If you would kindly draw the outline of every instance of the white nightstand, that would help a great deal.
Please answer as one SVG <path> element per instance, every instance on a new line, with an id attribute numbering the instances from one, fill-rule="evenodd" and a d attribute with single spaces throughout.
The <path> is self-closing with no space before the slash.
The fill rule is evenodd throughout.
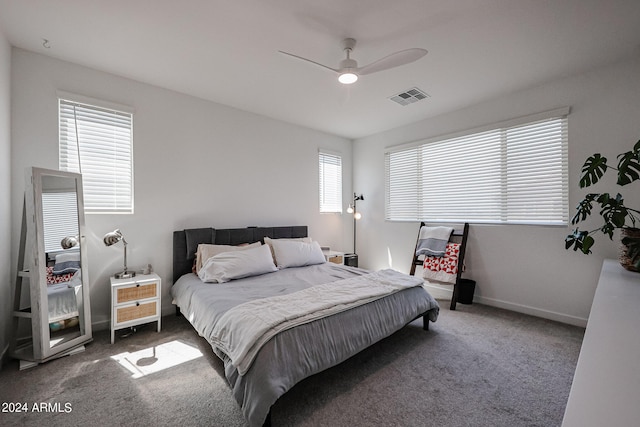
<path id="1" fill-rule="evenodd" d="M 132 278 L 122 279 L 110 278 L 111 282 L 111 343 L 114 344 L 115 331 L 121 329 L 151 322 L 157 321 L 157 331 L 161 332 L 161 279 L 156 273 L 145 275 L 137 275 Z"/>

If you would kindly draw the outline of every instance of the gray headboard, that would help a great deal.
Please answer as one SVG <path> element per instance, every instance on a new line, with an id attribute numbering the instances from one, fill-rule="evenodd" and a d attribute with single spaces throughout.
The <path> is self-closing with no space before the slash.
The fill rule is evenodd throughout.
<path id="1" fill-rule="evenodd" d="M 260 242 L 264 243 L 264 237 L 277 238 L 292 238 L 307 237 L 308 233 L 307 226 L 283 226 L 279 227 L 254 227 L 227 229 L 202 228 L 173 231 L 173 282 L 183 275 L 191 272 L 198 244 L 203 243 L 209 244 L 232 245 L 236 245 L 246 243 Z"/>

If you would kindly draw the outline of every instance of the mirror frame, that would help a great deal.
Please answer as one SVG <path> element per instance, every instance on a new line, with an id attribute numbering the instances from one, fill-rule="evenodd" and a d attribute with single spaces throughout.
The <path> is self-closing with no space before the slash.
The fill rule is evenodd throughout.
<path id="1" fill-rule="evenodd" d="M 92 340 L 88 263 L 86 246 L 83 191 L 81 174 L 33 167 L 27 169 L 27 180 L 25 188 L 25 193 L 27 232 L 25 246 L 27 256 L 26 263 L 29 271 L 32 324 L 33 356 L 35 361 L 41 362 L 70 353 L 77 347 Z M 46 255 L 44 245 L 43 207 L 42 198 L 43 188 L 42 181 L 45 176 L 51 176 L 73 179 L 75 183 L 77 203 L 82 290 L 82 310 L 79 315 L 84 324 L 84 329 L 80 324 L 80 336 L 65 341 L 54 346 L 50 345 L 49 315 L 46 276 Z"/>

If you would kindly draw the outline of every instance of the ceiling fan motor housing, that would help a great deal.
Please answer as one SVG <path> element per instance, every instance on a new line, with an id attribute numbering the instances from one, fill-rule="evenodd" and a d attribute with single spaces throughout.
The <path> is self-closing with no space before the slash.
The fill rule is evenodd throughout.
<path id="1" fill-rule="evenodd" d="M 347 69 L 357 69 L 357 62 L 352 59 L 348 58 L 343 60 L 340 63 L 340 69 L 341 71 Z"/>
<path id="2" fill-rule="evenodd" d="M 351 50 L 355 47 L 356 43 L 356 40 L 353 38 L 345 38 L 343 41 L 343 49 L 347 50 Z"/>

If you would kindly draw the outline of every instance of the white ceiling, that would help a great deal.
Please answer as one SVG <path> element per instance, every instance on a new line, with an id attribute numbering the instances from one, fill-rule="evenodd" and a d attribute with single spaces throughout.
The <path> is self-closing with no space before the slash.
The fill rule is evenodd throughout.
<path id="1" fill-rule="evenodd" d="M 357 138 L 432 117 L 508 93 L 610 63 L 640 55 L 640 0 L 207 0 L 0 0 L 0 27 L 14 46 L 270 117 L 349 138 Z M 333 72 L 278 53 L 281 49 L 336 68 L 343 56 L 340 40 L 351 36 L 359 41 L 351 56 L 363 66 L 397 50 L 416 47 L 428 49 L 428 55 L 412 64 L 366 76 L 351 86 L 340 85 Z M 402 107 L 387 98 L 416 86 L 432 96 L 426 100 Z M 49 49 L 43 47 L 43 39 L 49 40 Z"/>

